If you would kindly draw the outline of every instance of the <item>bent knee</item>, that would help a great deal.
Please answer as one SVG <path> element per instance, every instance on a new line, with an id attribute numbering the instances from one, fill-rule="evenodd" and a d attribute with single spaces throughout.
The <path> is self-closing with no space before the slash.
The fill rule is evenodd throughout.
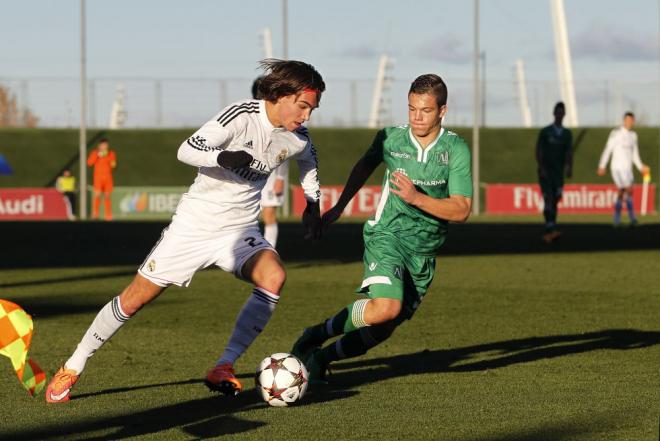
<path id="1" fill-rule="evenodd" d="M 401 312 L 402 307 L 401 302 L 393 299 L 375 299 L 370 302 L 369 308 L 371 309 L 368 322 L 371 325 L 383 324 L 391 321 L 397 318 Z"/>
<path id="2" fill-rule="evenodd" d="M 286 281 L 286 272 L 284 268 L 280 266 L 272 269 L 266 274 L 262 275 L 258 281 L 255 280 L 257 286 L 261 287 L 271 292 L 275 293 L 279 293 L 283 287 Z"/>

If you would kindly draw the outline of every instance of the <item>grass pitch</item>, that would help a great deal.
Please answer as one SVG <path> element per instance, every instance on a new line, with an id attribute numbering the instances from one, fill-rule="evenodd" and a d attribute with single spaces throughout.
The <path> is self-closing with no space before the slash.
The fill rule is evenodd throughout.
<path id="1" fill-rule="evenodd" d="M 2 362 L 0 424 L 0 439 L 160 439 L 411 440 L 416 439 L 481 441 L 564 440 L 658 440 L 660 357 L 660 251 L 629 251 L 619 252 L 439 257 L 436 279 L 419 312 L 386 342 L 361 358 L 335 364 L 330 386 L 311 389 L 299 407 L 272 409 L 257 398 L 252 377 L 259 360 L 273 352 L 287 351 L 304 326 L 320 321 L 354 299 L 353 290 L 361 278 L 362 263 L 288 264 L 288 282 L 281 302 L 269 326 L 236 366 L 247 390 L 236 399 L 209 394 L 200 380 L 224 347 L 238 311 L 251 288 L 217 269 L 199 272 L 188 289 L 172 288 L 143 310 L 91 359 L 68 404 L 46 405 L 43 394 L 32 400 L 19 384 L 7 359 Z M 93 268 L 0 270 L 0 296 L 22 305 L 35 319 L 35 333 L 31 354 L 50 376 L 72 351 L 99 308 L 130 281 L 135 267 L 97 267 Z"/>

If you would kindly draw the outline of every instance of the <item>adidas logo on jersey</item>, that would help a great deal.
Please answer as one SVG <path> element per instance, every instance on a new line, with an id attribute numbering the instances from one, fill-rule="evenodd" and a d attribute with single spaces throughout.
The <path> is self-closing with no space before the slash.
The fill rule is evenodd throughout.
<path id="1" fill-rule="evenodd" d="M 252 140 L 250 140 L 246 142 L 242 145 L 246 148 L 253 149 L 253 144 Z"/>

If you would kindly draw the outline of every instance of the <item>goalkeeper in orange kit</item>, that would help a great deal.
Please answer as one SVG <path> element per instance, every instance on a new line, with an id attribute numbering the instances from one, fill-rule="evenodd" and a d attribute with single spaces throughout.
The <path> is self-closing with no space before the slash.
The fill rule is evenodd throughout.
<path id="1" fill-rule="evenodd" d="M 104 214 L 106 220 L 112 220 L 111 203 L 111 195 L 113 188 L 113 178 L 112 173 L 116 165 L 116 155 L 114 151 L 109 149 L 109 143 L 107 139 L 103 138 L 99 141 L 98 147 L 89 154 L 87 161 L 87 166 L 94 167 L 93 182 L 94 197 L 93 206 L 92 219 L 98 219 L 102 193 L 104 197 Z"/>

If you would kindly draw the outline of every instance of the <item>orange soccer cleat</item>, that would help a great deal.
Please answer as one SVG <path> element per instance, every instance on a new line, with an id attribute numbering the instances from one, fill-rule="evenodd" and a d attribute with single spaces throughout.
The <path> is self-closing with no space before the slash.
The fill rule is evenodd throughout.
<path id="1" fill-rule="evenodd" d="M 48 385 L 46 392 L 46 401 L 49 403 L 58 403 L 70 401 L 70 395 L 71 389 L 77 381 L 79 377 L 73 369 L 66 369 L 63 365 L 56 373 Z"/>
<path id="2" fill-rule="evenodd" d="M 226 395 L 236 395 L 241 392 L 243 388 L 242 385 L 235 375 L 233 367 L 231 363 L 222 363 L 209 370 L 206 376 L 205 381 L 206 386 L 212 391 L 220 392 Z"/>

